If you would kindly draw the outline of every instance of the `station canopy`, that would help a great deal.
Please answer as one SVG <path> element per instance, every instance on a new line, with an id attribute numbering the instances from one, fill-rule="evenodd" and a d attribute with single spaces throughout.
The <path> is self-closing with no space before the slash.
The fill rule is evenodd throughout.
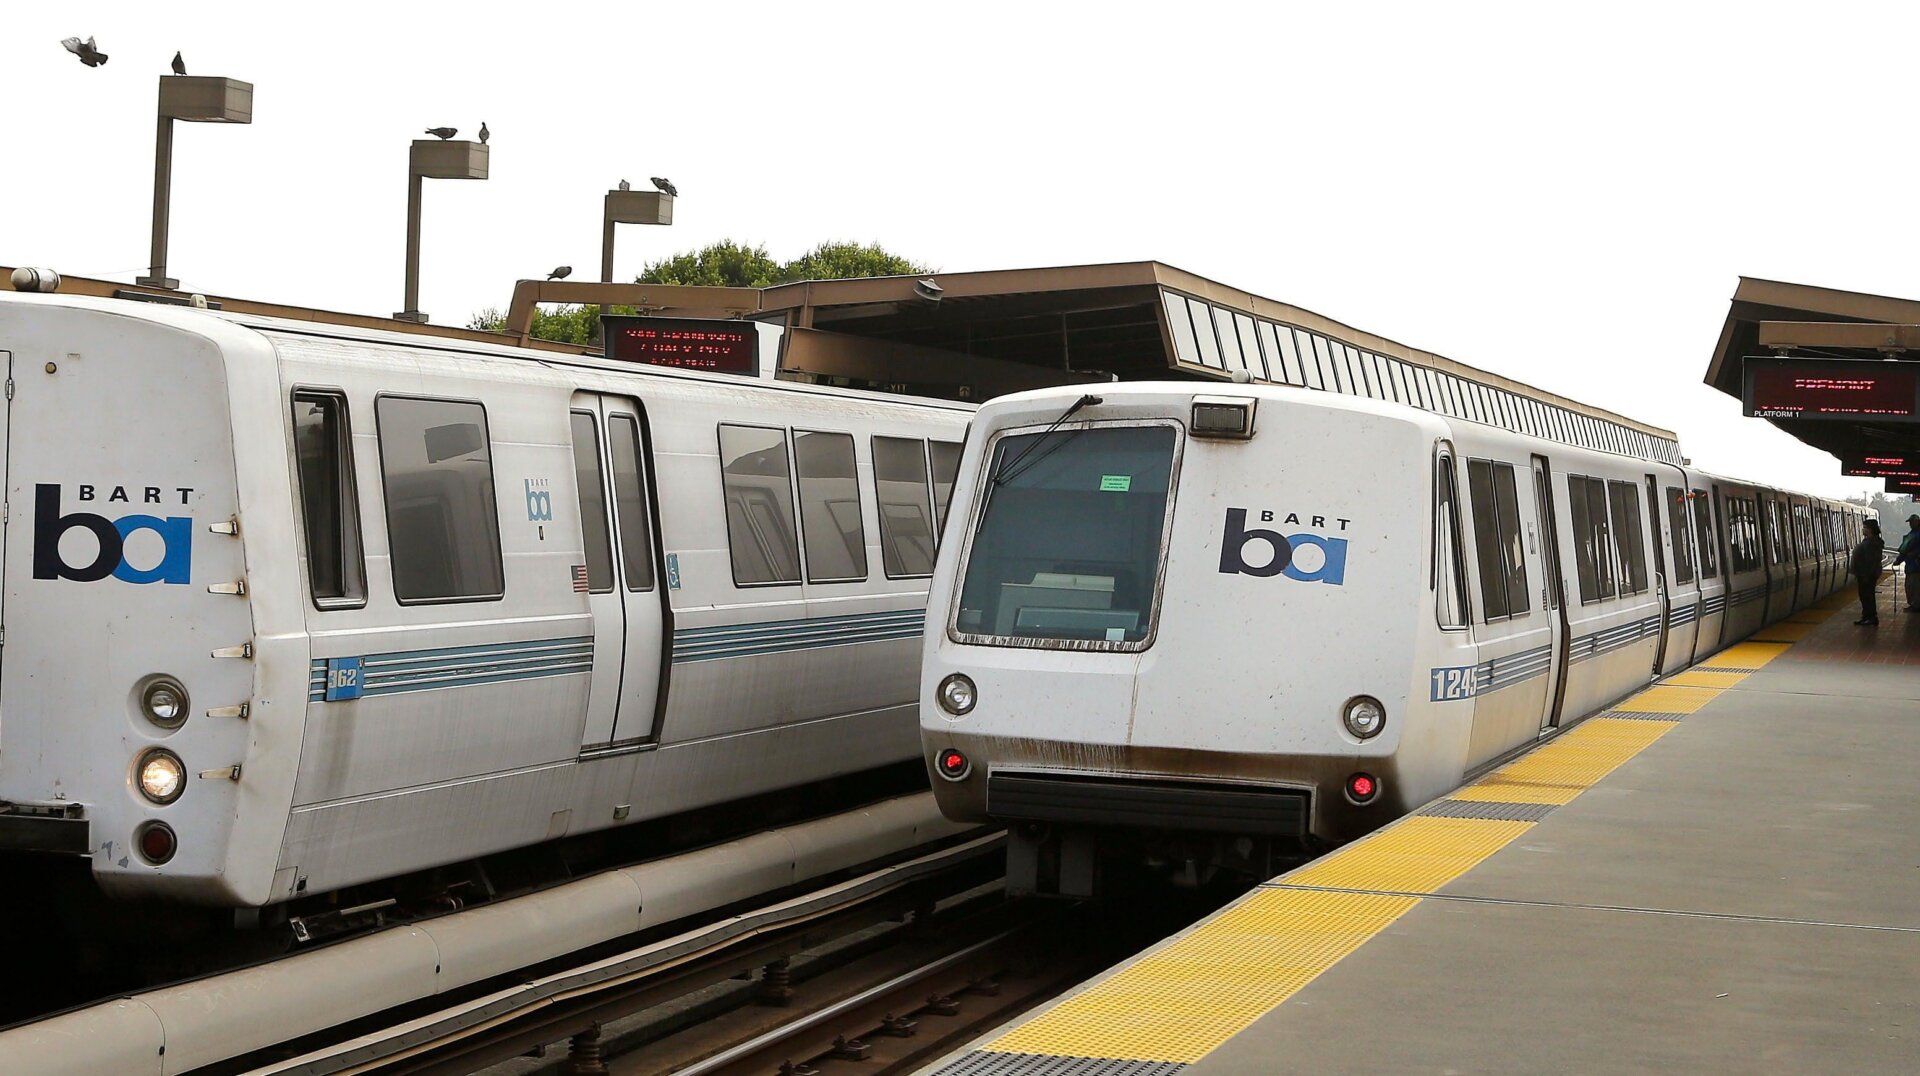
<path id="1" fill-rule="evenodd" d="M 745 318 L 782 324 L 788 329 L 779 362 L 779 377 L 979 401 L 1009 391 L 1053 385 L 1158 379 L 1262 382 L 1295 385 L 1391 400 L 1589 447 L 1676 461 L 1680 451 L 1672 433 L 1157 262 L 1146 262 L 800 282 L 759 289 L 529 280 L 518 281 L 504 329 L 525 338 L 537 303 L 606 303 L 658 317 Z"/>
<path id="2" fill-rule="evenodd" d="M 1744 413 L 1767 420 L 1804 443 L 1839 456 L 1845 474 L 1887 479 L 1890 492 L 1913 492 L 1920 483 L 1920 301 L 1746 277 L 1739 281 L 1704 382 L 1743 401 Z"/>

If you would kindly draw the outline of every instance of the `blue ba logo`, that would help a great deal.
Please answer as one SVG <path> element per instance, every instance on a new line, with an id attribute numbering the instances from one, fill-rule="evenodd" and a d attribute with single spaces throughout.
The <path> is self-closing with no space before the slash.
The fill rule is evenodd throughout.
<path id="1" fill-rule="evenodd" d="M 183 585 L 190 583 L 192 531 L 192 517 L 132 514 L 113 519 L 86 511 L 61 515 L 62 486 L 55 484 L 36 484 L 33 566 L 34 579 L 61 578 L 85 582 L 97 581 L 109 575 L 128 583 L 144 584 L 158 582 Z M 137 531 L 151 531 L 162 542 L 162 553 L 156 565 L 138 569 L 124 558 L 124 550 L 128 539 Z M 60 549 L 62 536 L 77 528 L 91 532 L 99 547 L 92 561 L 78 567 L 67 562 Z M 82 486 L 82 500 L 93 500 L 94 486 Z M 149 487 L 149 501 L 157 503 L 158 487 Z M 115 489 L 119 500 L 127 499 L 123 486 Z"/>
<path id="2" fill-rule="evenodd" d="M 1326 537 L 1306 532 L 1284 535 L 1275 530 L 1246 527 L 1247 509 L 1229 508 L 1226 514 L 1219 571 L 1224 574 L 1246 574 L 1264 578 L 1282 574 L 1297 581 L 1343 585 L 1348 541 L 1344 539 Z M 1269 555 L 1257 564 L 1249 564 L 1246 556 L 1248 544 L 1258 541 L 1268 546 Z M 1262 521 L 1272 520 L 1272 512 L 1262 512 Z"/>
<path id="3" fill-rule="evenodd" d="M 528 521 L 549 521 L 553 520 L 551 494 L 546 487 L 547 479 L 523 479 Z"/>

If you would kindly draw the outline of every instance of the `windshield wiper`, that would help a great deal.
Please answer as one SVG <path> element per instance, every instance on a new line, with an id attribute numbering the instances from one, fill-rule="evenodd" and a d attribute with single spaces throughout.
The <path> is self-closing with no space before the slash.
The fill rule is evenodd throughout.
<path id="1" fill-rule="evenodd" d="M 1045 429 L 1026 448 L 1006 463 L 990 481 L 990 486 L 995 487 L 1005 483 L 1032 466 L 1044 460 L 1044 454 L 1026 468 L 1018 466 L 1064 423 L 1080 410 L 1088 406 L 1097 405 L 1103 402 L 1101 397 L 1089 394 L 1081 396 Z M 1071 440 L 1070 436 L 1058 442 L 1047 454 Z"/>

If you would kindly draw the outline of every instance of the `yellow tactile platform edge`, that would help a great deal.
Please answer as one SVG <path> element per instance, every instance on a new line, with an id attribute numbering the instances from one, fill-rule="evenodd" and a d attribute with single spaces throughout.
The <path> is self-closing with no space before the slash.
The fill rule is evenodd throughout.
<path id="1" fill-rule="evenodd" d="M 1170 942 L 986 1045 L 991 1051 L 1182 1063 L 1194 1062 L 1297 991 L 1416 904 L 1416 897 L 1284 889 L 1261 889 Z"/>
<path id="2" fill-rule="evenodd" d="M 1298 991 L 1420 902 L 1530 830 L 1536 822 L 1410 815 L 1352 844 L 1288 873 L 1078 993 L 1039 1013 L 984 1046 L 985 1051 L 1180 1064 L 1197 1061 Z M 1449 795 L 1448 800 L 1565 805 L 1675 727 L 1673 721 L 1590 717 L 1540 747 Z M 1614 705 L 1615 712 L 1683 715 L 1695 712 L 1790 647 L 1790 642 L 1738 643 L 1703 660 L 1702 664 L 1741 672 L 1681 671 Z"/>

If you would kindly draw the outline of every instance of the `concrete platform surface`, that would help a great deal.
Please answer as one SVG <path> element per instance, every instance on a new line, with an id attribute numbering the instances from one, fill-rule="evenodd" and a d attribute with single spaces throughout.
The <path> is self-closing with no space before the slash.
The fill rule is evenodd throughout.
<path id="1" fill-rule="evenodd" d="M 1837 597 L 1655 686 L 1386 830 L 1286 875 L 932 1070 L 946 1076 L 1246 1076 L 1277 1073 L 1805 1072 L 1920 1073 L 1920 666 L 1920 618 L 1884 592 L 1878 631 L 1852 626 L 1852 605 Z"/>

